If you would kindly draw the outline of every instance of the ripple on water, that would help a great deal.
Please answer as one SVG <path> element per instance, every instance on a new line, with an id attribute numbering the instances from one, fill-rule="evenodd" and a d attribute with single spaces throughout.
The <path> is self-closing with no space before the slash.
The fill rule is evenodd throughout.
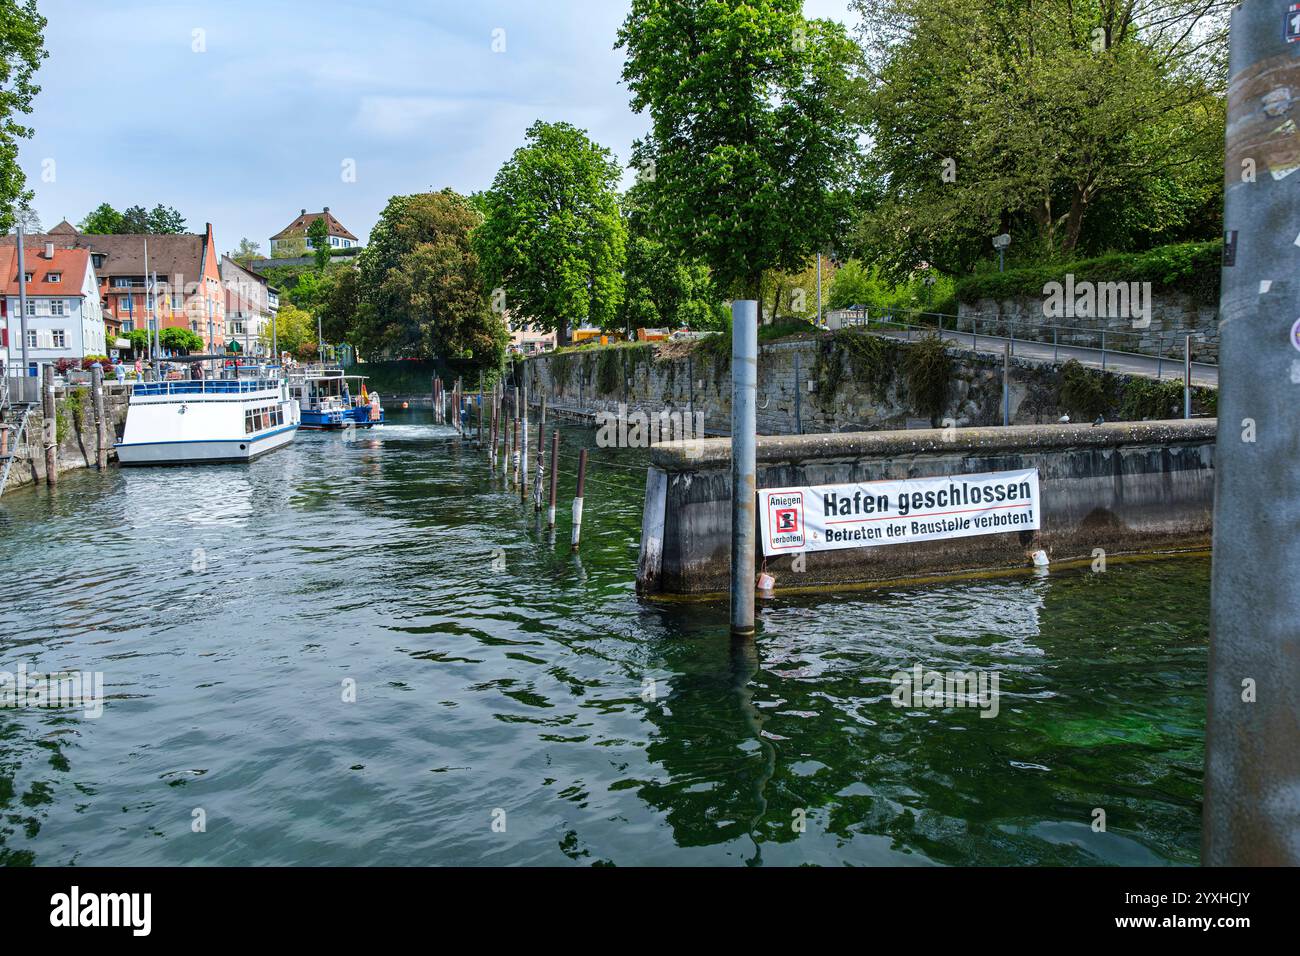
<path id="1" fill-rule="evenodd" d="M 569 552 L 566 507 L 553 534 L 487 471 L 485 459 L 415 412 L 394 412 L 395 422 L 349 443 L 337 435 L 303 435 L 290 447 L 246 466 L 70 473 L 55 491 L 18 489 L 0 503 L 0 572 L 39 581 L 0 606 L 0 668 L 102 670 L 109 702 L 97 721 L 57 710 L 0 710 L 0 860 L 9 863 L 153 864 L 568 863 L 680 864 L 745 862 L 846 864 L 1193 863 L 1197 860 L 1208 562 L 1113 565 L 1105 574 L 1070 573 L 765 603 L 756 642 L 733 645 L 721 603 L 642 604 L 631 590 L 645 473 L 638 453 L 593 448 L 581 555 Z M 999 675 L 1000 713 L 893 706 L 891 674 L 918 665 L 939 671 L 982 670 Z M 1109 833 L 1098 839 L 1088 826 L 1094 806 L 1107 807 Z M 565 455 L 591 443 L 591 433 L 564 428 Z M 194 809 L 205 810 L 207 833 L 191 832 Z M 572 468 L 564 468 L 559 497 L 573 495 Z"/>

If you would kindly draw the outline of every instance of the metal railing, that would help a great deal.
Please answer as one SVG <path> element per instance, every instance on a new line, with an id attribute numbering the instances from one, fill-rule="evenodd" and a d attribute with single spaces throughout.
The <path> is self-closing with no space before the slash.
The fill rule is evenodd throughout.
<path id="1" fill-rule="evenodd" d="M 279 384 L 276 380 L 250 379 L 214 379 L 210 380 L 171 380 L 136 383 L 131 394 L 138 396 L 153 396 L 207 394 L 233 394 L 263 391 L 278 388 Z"/>
<path id="2" fill-rule="evenodd" d="M 841 327 L 856 327 L 883 332 L 894 330 L 905 332 L 910 340 L 913 332 L 938 333 L 960 345 L 968 344 L 974 350 L 979 350 L 981 337 L 1009 342 L 1014 357 L 1017 341 L 1052 346 L 1052 362 L 1059 362 L 1061 349 L 1084 349 L 1099 353 L 1102 370 L 1106 369 L 1108 355 L 1140 357 L 1156 361 L 1157 378 L 1163 377 L 1163 365 L 1168 362 L 1181 372 L 1187 337 L 1191 335 L 1193 357 L 1196 351 L 1196 342 L 1204 338 L 1199 332 L 1163 331 L 1158 334 L 1155 348 L 1143 347 L 1143 339 L 1151 338 L 1145 331 L 1104 329 L 1041 323 L 1028 318 L 1019 318 L 991 313 L 967 313 L 958 315 L 892 308 L 880 308 L 852 314 L 861 315 L 860 319 L 841 323 Z M 1193 359 L 1194 364 L 1216 369 L 1218 363 Z"/>

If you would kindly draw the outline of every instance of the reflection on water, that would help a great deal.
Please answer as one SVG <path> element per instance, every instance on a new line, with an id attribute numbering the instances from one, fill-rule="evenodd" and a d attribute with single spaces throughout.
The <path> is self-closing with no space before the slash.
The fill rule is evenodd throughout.
<path id="1" fill-rule="evenodd" d="M 581 556 L 569 553 L 566 508 L 554 533 L 487 472 L 485 459 L 414 413 L 395 413 L 396 422 L 357 438 L 315 434 L 248 466 L 72 473 L 56 488 L 12 491 L 0 505 L 0 573 L 25 583 L 0 604 L 0 668 L 102 670 L 109 699 L 100 720 L 55 710 L 0 710 L 0 861 L 45 864 L 528 864 L 997 864 L 1194 863 L 1198 847 L 1209 563 L 1201 560 L 1115 565 L 1105 574 L 1069 573 L 768 603 L 755 643 L 729 640 L 725 605 L 640 603 L 632 589 L 644 478 L 638 453 L 593 448 Z M 1000 674 L 1000 713 L 988 720 L 976 710 L 892 706 L 890 675 L 918 664 L 939 671 L 982 669 Z M 573 458 L 590 433 L 565 430 L 562 453 Z M 565 457 L 560 499 L 572 496 L 574 461 Z M 1107 832 L 1092 832 L 1093 808 L 1106 809 Z"/>

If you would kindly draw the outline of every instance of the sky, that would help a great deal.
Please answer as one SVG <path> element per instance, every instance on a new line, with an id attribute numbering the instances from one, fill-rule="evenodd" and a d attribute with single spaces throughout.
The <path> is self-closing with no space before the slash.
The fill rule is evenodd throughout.
<path id="1" fill-rule="evenodd" d="M 269 238 L 300 213 L 326 207 L 363 241 L 390 196 L 448 187 L 466 193 L 488 187 L 498 167 L 523 143 L 526 129 L 536 120 L 572 122 L 627 164 L 632 142 L 648 128 L 648 118 L 631 112 L 620 76 L 624 53 L 613 46 L 628 0 L 224 0 L 220 2 L 41 0 L 48 54 L 35 79 L 42 89 L 26 122 L 36 130 L 18 154 L 42 222 L 47 230 L 64 218 L 75 224 L 103 201 L 118 208 L 163 203 L 179 210 L 196 233 L 211 221 L 218 251 L 227 252 L 248 236 L 269 255 Z M 805 15 L 855 23 L 844 0 L 805 0 Z"/>

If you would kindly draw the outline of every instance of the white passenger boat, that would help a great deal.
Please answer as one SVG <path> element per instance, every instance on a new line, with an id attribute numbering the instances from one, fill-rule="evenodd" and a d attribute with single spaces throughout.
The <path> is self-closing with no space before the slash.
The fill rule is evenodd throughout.
<path id="1" fill-rule="evenodd" d="M 261 378 L 227 379 L 162 381 L 136 384 L 131 394 L 122 442 L 115 445 L 121 465 L 160 465 L 245 462 L 290 443 L 300 424 L 299 404 L 289 396 L 285 381 Z"/>

